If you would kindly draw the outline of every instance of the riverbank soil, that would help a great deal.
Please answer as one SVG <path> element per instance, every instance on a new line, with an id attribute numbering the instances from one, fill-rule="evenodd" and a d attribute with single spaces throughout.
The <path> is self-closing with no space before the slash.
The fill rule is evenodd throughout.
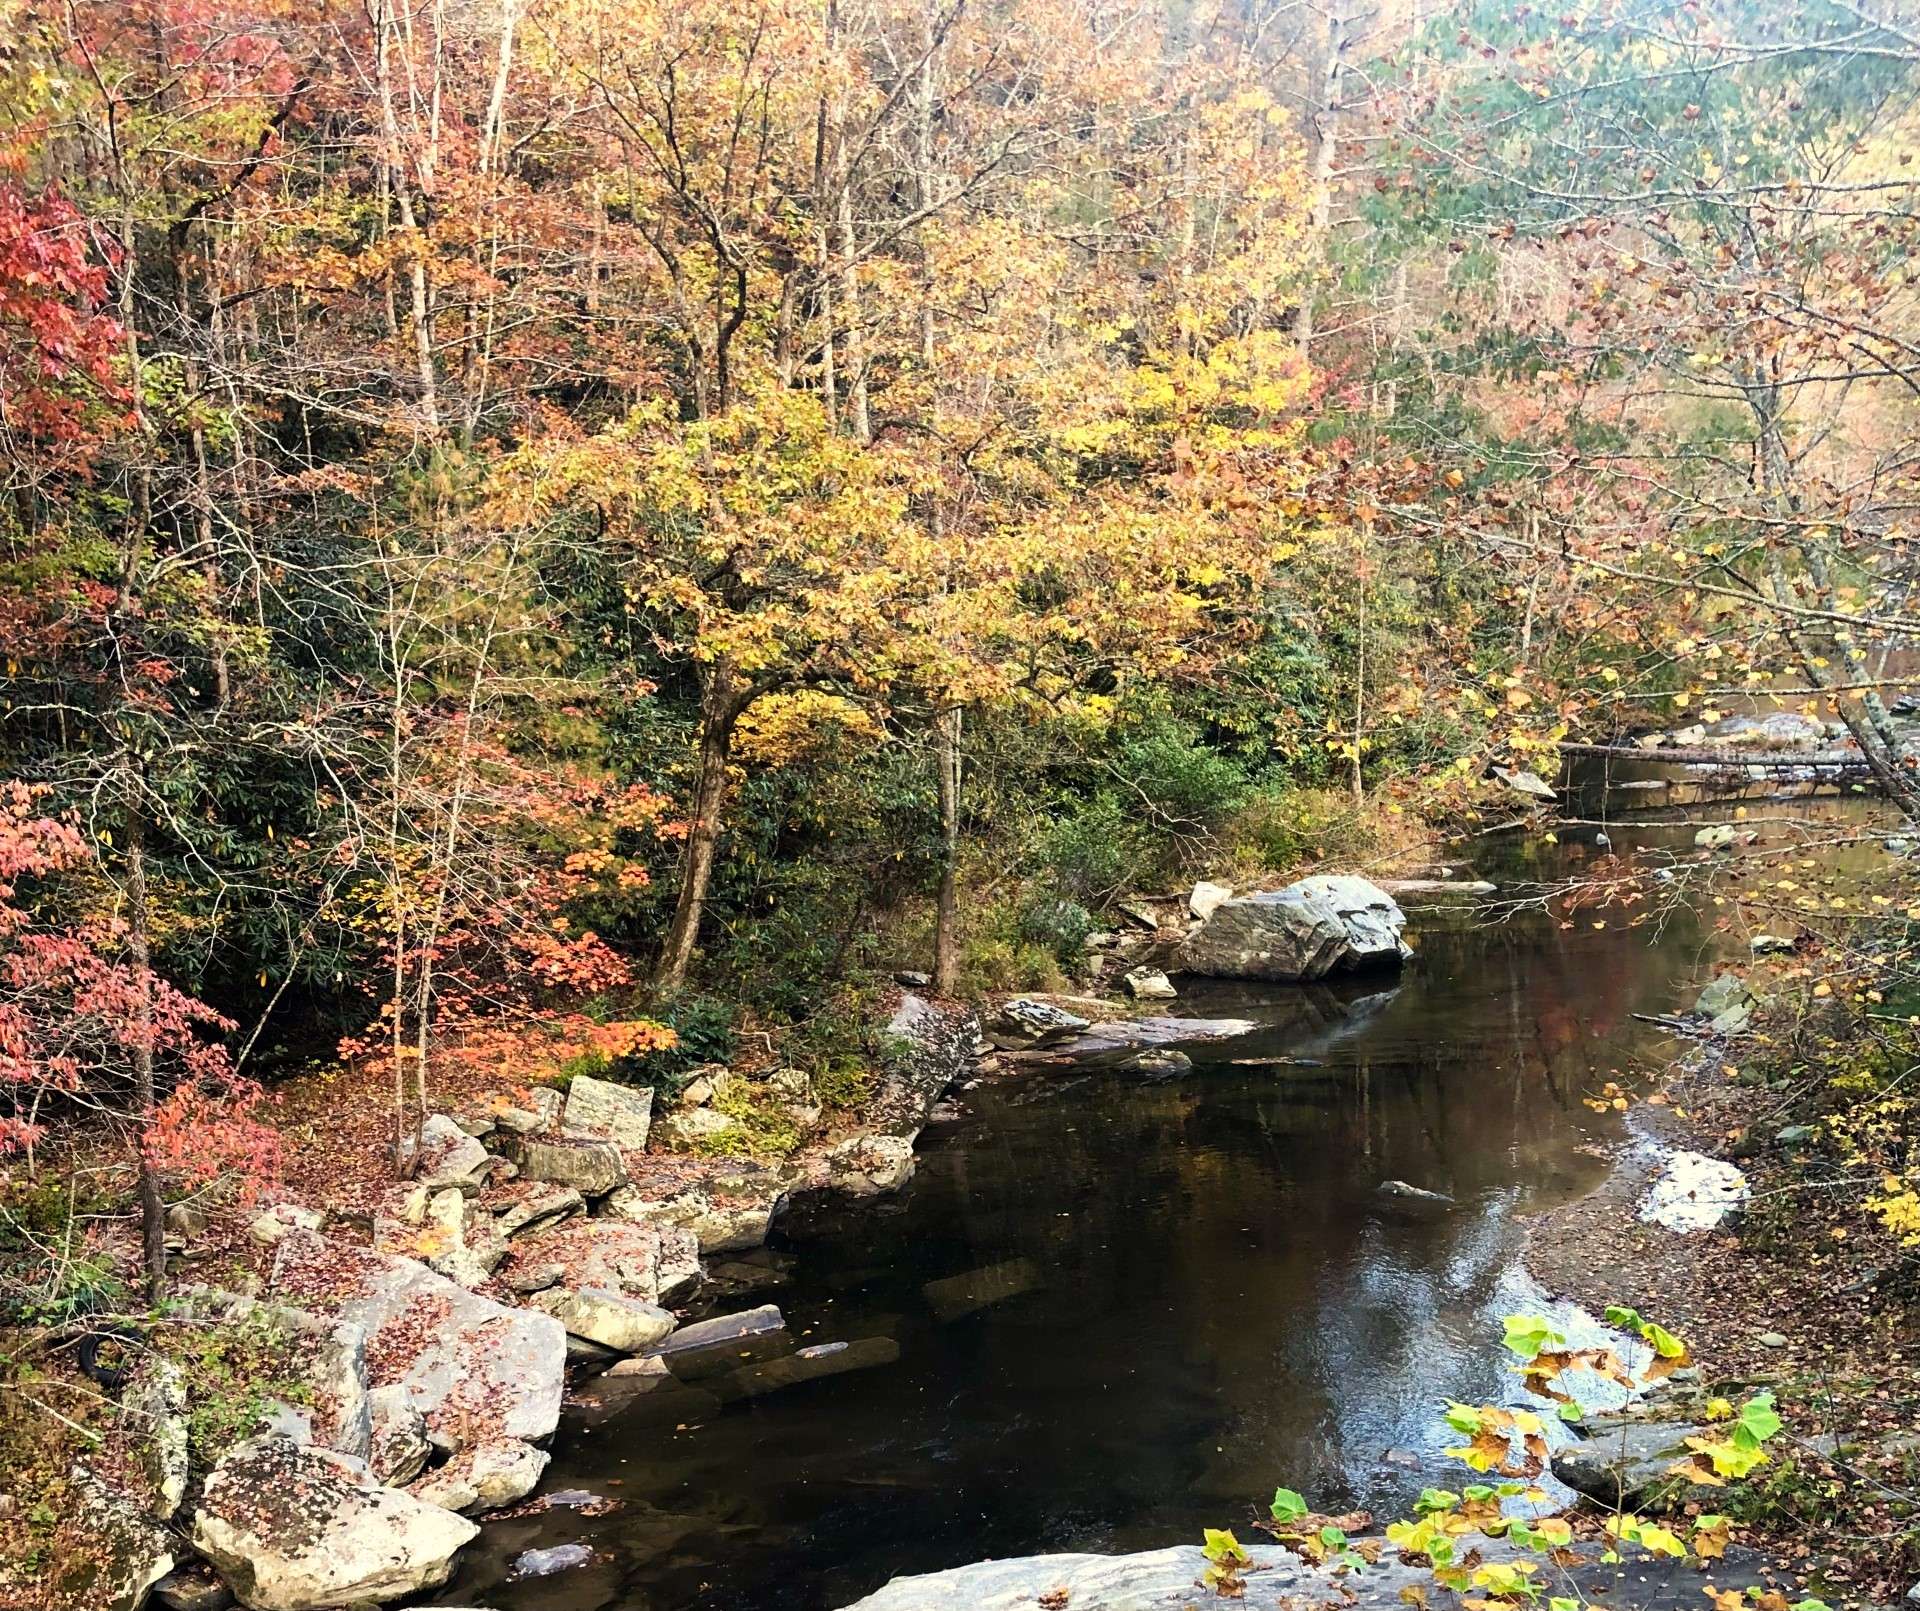
<path id="1" fill-rule="evenodd" d="M 1915 1303 L 1914 1252 L 1860 1211 L 1857 1181 L 1815 1125 L 1796 1125 L 1811 1100 L 1808 1084 L 1767 1079 L 1766 1067 L 1786 1064 L 1777 1049 L 1752 1044 L 1702 1047 L 1650 1077 L 1610 1179 L 1595 1195 L 1538 1215 L 1529 1227 L 1528 1264 L 1548 1289 L 1597 1312 L 1607 1304 L 1629 1305 L 1683 1336 L 1701 1367 L 1706 1394 L 1731 1397 L 1771 1387 L 1786 1425 L 1780 1452 L 1745 1484 L 1688 1490 L 1689 1508 L 1733 1515 L 1768 1554 L 1791 1568 L 1807 1591 L 1839 1605 L 1900 1603 L 1920 1576 L 1920 1309 Z M 1647 1183 L 1670 1147 L 1737 1159 L 1749 1178 L 1748 1208 L 1716 1229 L 1679 1234 L 1639 1218 Z"/>

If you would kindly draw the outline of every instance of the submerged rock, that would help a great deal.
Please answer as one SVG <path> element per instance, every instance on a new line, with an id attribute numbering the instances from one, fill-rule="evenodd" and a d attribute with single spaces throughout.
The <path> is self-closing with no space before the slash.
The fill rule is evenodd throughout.
<path id="1" fill-rule="evenodd" d="M 1281 890 L 1223 902 L 1184 943 L 1180 964 L 1188 971 L 1209 976 L 1293 981 L 1318 979 L 1334 972 L 1399 961 L 1412 954 L 1401 937 L 1406 917 L 1392 898 L 1366 878 L 1332 875 L 1304 879 Z"/>
<path id="2" fill-rule="evenodd" d="M 377 1485 L 347 1457 L 268 1436 L 232 1449 L 209 1477 L 193 1516 L 192 1543 L 253 1611 L 307 1611 L 384 1603 L 440 1586 L 450 1574 L 454 1555 L 479 1532 L 472 1522 L 400 1490 Z"/>
<path id="3" fill-rule="evenodd" d="M 1381 1183 L 1377 1190 L 1383 1196 L 1436 1206 L 1451 1206 L 1457 1201 L 1448 1194 L 1417 1187 L 1397 1179 L 1390 1179 Z"/>
<path id="4" fill-rule="evenodd" d="M 1149 1080 L 1162 1080 L 1180 1077 L 1192 1072 L 1194 1065 L 1192 1058 L 1184 1052 L 1166 1048 L 1151 1048 L 1133 1054 L 1116 1065 L 1116 1069 Z"/>
<path id="5" fill-rule="evenodd" d="M 528 1550 L 516 1558 L 511 1565 L 509 1576 L 513 1578 L 540 1577 L 588 1565 L 594 1560 L 594 1553 L 591 1547 L 584 1544 L 572 1543 L 540 1549 Z"/>
<path id="6" fill-rule="evenodd" d="M 1037 1266 L 1030 1259 L 1020 1258 L 982 1267 L 971 1271 L 925 1283 L 922 1290 L 929 1305 L 940 1320 L 951 1321 L 989 1306 L 1040 1289 L 1042 1282 Z"/>

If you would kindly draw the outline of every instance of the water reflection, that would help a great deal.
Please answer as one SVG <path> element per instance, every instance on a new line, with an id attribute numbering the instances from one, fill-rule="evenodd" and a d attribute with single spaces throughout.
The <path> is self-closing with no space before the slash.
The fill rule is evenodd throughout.
<path id="1" fill-rule="evenodd" d="M 968 1121 L 928 1134 L 917 1179 L 905 1196 L 838 1221 L 796 1222 L 780 1258 L 740 1261 L 755 1302 L 779 1302 L 797 1346 L 848 1344 L 787 1367 L 762 1361 L 602 1408 L 563 1434 L 548 1484 L 617 1496 L 624 1508 L 602 1517 L 563 1511 L 493 1526 L 441 1600 L 521 1611 L 812 1611 L 851 1600 L 895 1574 L 1044 1549 L 1143 1547 L 1196 1536 L 1200 1525 L 1239 1520 L 1281 1480 L 1330 1510 L 1399 1503 L 1442 1473 L 1436 1399 L 1500 1394 L 1505 1378 L 1488 1345 L 1491 1318 L 1512 1303 L 1518 1213 L 1589 1188 L 1605 1167 L 1589 1143 L 1606 1125 L 1580 1102 L 1625 1064 L 1637 1031 L 1629 1014 L 1670 1007 L 1698 938 L 1671 927 L 1663 938 L 1536 917 L 1486 931 L 1429 923 L 1398 986 L 1190 988 L 1181 1012 L 1256 1019 L 1259 1035 L 1194 1049 L 1191 1076 L 1149 1085 L 1109 1071 L 1063 1078 L 1056 1070 L 974 1091 Z M 503 1584 L 504 1563 L 521 1548 L 578 1538 L 602 1549 L 594 1568 L 550 1579 Z M 1451 1207 L 1380 1195 L 1387 1178 L 1449 1194 Z M 1321 1066 L 1235 1063 L 1264 1056 L 1310 1058 Z"/>

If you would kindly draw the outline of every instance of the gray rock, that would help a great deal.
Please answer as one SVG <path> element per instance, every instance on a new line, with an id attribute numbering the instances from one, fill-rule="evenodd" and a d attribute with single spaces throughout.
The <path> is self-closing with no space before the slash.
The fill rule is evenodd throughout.
<path id="1" fill-rule="evenodd" d="M 1789 1344 L 1789 1339 L 1784 1334 L 1774 1331 L 1770 1331 L 1757 1335 L 1756 1342 L 1761 1346 L 1770 1350 L 1778 1350 L 1786 1348 Z"/>
<path id="2" fill-rule="evenodd" d="M 1386 1556 L 1379 1567 L 1358 1576 L 1338 1577 L 1280 1546 L 1245 1545 L 1253 1567 L 1247 1575 L 1245 1599 L 1221 1600 L 1199 1586 L 1208 1564 L 1200 1546 L 1186 1545 L 1129 1555 L 1057 1554 L 988 1561 L 936 1573 L 898 1578 L 845 1611 L 1034 1611 L 1039 1604 L 1060 1605 L 1068 1611 L 1197 1611 L 1202 1605 L 1239 1605 L 1251 1611 L 1348 1603 L 1359 1590 L 1365 1609 L 1399 1606 L 1399 1589 L 1432 1580 L 1426 1570 L 1407 1568 Z M 1474 1538 L 1471 1546 L 1496 1558 L 1512 1556 L 1506 1547 Z"/>
<path id="3" fill-rule="evenodd" d="M 122 1410 L 131 1422 L 139 1460 L 150 1487 L 150 1512 L 158 1522 L 170 1521 L 184 1502 L 189 1473 L 186 1383 L 179 1365 L 158 1357 L 144 1363 L 122 1397 Z"/>
<path id="4" fill-rule="evenodd" d="M 534 1261 L 522 1263 L 518 1261 L 501 1275 L 501 1282 L 509 1290 L 522 1295 L 537 1293 L 559 1284 L 566 1276 L 566 1265 L 557 1261 Z"/>
<path id="5" fill-rule="evenodd" d="M 491 1165 L 492 1157 L 479 1140 L 469 1134 L 446 1114 L 433 1114 L 426 1119 L 420 1129 L 417 1152 L 410 1148 L 414 1179 L 431 1192 L 446 1188 L 477 1189 L 479 1178 Z"/>
<path id="6" fill-rule="evenodd" d="M 81 1526 L 94 1547 L 91 1562 L 78 1563 L 63 1577 L 62 1589 L 84 1593 L 86 1606 L 104 1611 L 141 1611 L 155 1585 L 170 1573 L 176 1561 L 171 1533 L 146 1510 L 96 1478 L 83 1467 L 75 1467 L 72 1476 L 79 1498 Z"/>
<path id="7" fill-rule="evenodd" d="M 656 1305 L 609 1290 L 553 1288 L 534 1296 L 531 1303 L 559 1321 L 570 1335 L 619 1353 L 640 1353 L 664 1339 L 675 1329 L 674 1315 Z"/>
<path id="8" fill-rule="evenodd" d="M 1792 1124 L 1781 1128 L 1776 1134 L 1775 1140 L 1782 1146 L 1793 1147 L 1805 1146 L 1816 1138 L 1817 1132 L 1814 1127 L 1803 1124 Z"/>
<path id="9" fill-rule="evenodd" d="M 234 1603 L 231 1591 L 204 1563 L 196 1561 L 174 1569 L 152 1587 L 153 1599 L 167 1611 L 222 1611 Z"/>
<path id="10" fill-rule="evenodd" d="M 831 1188 L 856 1197 L 879 1195 L 897 1190 L 911 1178 L 915 1165 L 912 1141 L 904 1137 L 881 1135 L 861 1135 L 850 1138 L 831 1149 L 826 1156 L 827 1182 Z"/>
<path id="11" fill-rule="evenodd" d="M 1279 980 L 1312 980 L 1334 972 L 1399 961 L 1412 953 L 1401 938 L 1406 916 L 1390 896 L 1365 879 L 1353 876 L 1323 876 L 1302 880 L 1279 891 L 1226 901 L 1185 941 L 1180 964 L 1189 971 L 1209 976 Z"/>
<path id="12" fill-rule="evenodd" d="M 1105 1021 L 1090 1025 L 1086 1031 L 1050 1049 L 1049 1055 L 1079 1064 L 1114 1065 L 1134 1053 L 1152 1048 L 1210 1043 L 1252 1033 L 1260 1027 L 1251 1020 L 1186 1018 L 1162 1015 L 1149 1015 L 1136 1018 Z"/>
<path id="13" fill-rule="evenodd" d="M 478 1534 L 474 1523 L 402 1491 L 374 1483 L 354 1462 L 334 1453 L 271 1437 L 251 1440 L 230 1451 L 209 1476 L 193 1516 L 192 1543 L 253 1611 L 303 1611 L 384 1603 L 440 1586 L 449 1577 L 456 1552 Z"/>
<path id="14" fill-rule="evenodd" d="M 184 1243 L 202 1234 L 209 1223 L 209 1212 L 202 1203 L 183 1200 L 168 1207 L 165 1216 L 165 1227 L 168 1234 Z"/>
<path id="15" fill-rule="evenodd" d="M 912 970 L 902 970 L 893 974 L 894 982 L 904 987 L 922 989 L 929 987 L 932 983 L 931 976 L 923 972 Z"/>
<path id="16" fill-rule="evenodd" d="M 1736 842 L 1739 831 L 1732 824 L 1720 823 L 1704 827 L 1696 831 L 1693 842 L 1697 848 L 1713 850 L 1728 848 Z"/>
<path id="17" fill-rule="evenodd" d="M 736 1121 L 727 1115 L 710 1107 L 694 1105 L 683 1107 L 663 1117 L 656 1127 L 656 1134 L 673 1151 L 697 1151 L 705 1143 L 717 1142 L 739 1128 Z"/>
<path id="18" fill-rule="evenodd" d="M 524 1179 L 551 1182 L 573 1187 L 587 1198 L 602 1197 L 626 1182 L 627 1173 L 619 1147 L 605 1140 L 572 1139 L 568 1140 L 517 1137 L 513 1147 L 513 1156 Z"/>
<path id="19" fill-rule="evenodd" d="M 292 1230 L 319 1231 L 324 1224 L 324 1216 L 317 1211 L 289 1203 L 273 1205 L 254 1218 L 249 1227 L 249 1235 L 257 1243 L 270 1246 L 276 1244 Z"/>
<path id="20" fill-rule="evenodd" d="M 501 1235 L 509 1237 L 557 1223 L 585 1210 L 585 1199 L 575 1187 L 552 1182 L 526 1181 L 516 1182 L 504 1204 L 494 1206 L 495 1228 Z"/>
<path id="21" fill-rule="evenodd" d="M 424 1418 L 413 1403 L 407 1388 L 400 1383 L 375 1389 L 368 1395 L 371 1429 L 367 1459 L 369 1470 L 377 1481 L 400 1487 L 413 1480 L 424 1468 L 432 1452 Z"/>
<path id="22" fill-rule="evenodd" d="M 1200 881 L 1195 883 L 1187 899 L 1187 908 L 1193 919 L 1204 922 L 1221 905 L 1234 897 L 1232 887 L 1207 881 Z"/>
<path id="23" fill-rule="evenodd" d="M 1022 1049 L 1046 1045 L 1088 1028 L 1090 1021 L 1053 1004 L 1020 996 L 1003 1003 L 986 1021 L 986 1032 L 994 1044 L 1002 1049 Z"/>
<path id="24" fill-rule="evenodd" d="M 525 1135 L 541 1133 L 553 1128 L 559 1120 L 564 1100 L 561 1092 L 550 1087 L 536 1087 L 529 1094 L 526 1104 L 502 1107 L 495 1112 L 496 1128 L 510 1133 Z"/>
<path id="25" fill-rule="evenodd" d="M 982 1038 L 979 1018 L 971 1009 L 938 1003 L 918 994 L 904 994 L 882 1031 L 878 1075 L 865 1120 L 876 1132 L 912 1138 L 924 1124 L 933 1104 L 947 1089 L 972 1075 L 975 1044 Z"/>
<path id="26" fill-rule="evenodd" d="M 1749 947 L 1752 954 L 1757 955 L 1788 953 L 1794 949 L 1795 941 L 1791 937 L 1763 933 L 1750 936 Z"/>
<path id="27" fill-rule="evenodd" d="M 415 1497 L 448 1510 L 471 1514 L 497 1509 L 517 1502 L 535 1489 L 551 1458 L 546 1451 L 515 1440 L 496 1439 L 470 1445 L 444 1464 L 414 1482 L 409 1490 Z"/>
<path id="28" fill-rule="evenodd" d="M 769 1180 L 752 1195 L 718 1200 L 702 1187 L 691 1187 L 664 1198 L 649 1198 L 637 1187 L 626 1187 L 610 1195 L 604 1206 L 607 1217 L 646 1223 L 683 1227 L 693 1235 L 699 1254 L 746 1250 L 764 1244 L 774 1218 L 788 1204 L 787 1188 L 776 1180 Z"/>
<path id="29" fill-rule="evenodd" d="M 576 1289 L 602 1289 L 650 1304 L 673 1301 L 698 1282 L 700 1271 L 697 1246 L 692 1232 L 680 1225 L 598 1217 L 572 1221 L 517 1242 L 512 1270 L 556 1261 L 566 1267 L 562 1283 Z"/>
<path id="30" fill-rule="evenodd" d="M 651 1087 L 631 1087 L 581 1074 L 569 1083 L 562 1119 L 562 1133 L 567 1136 L 609 1140 L 622 1149 L 644 1150 L 651 1125 L 654 1093 Z"/>
<path id="31" fill-rule="evenodd" d="M 1136 999 L 1173 999 L 1179 994 L 1163 970 L 1142 966 L 1130 970 L 1122 976 L 1122 983 L 1129 995 Z"/>
<path id="32" fill-rule="evenodd" d="M 1709 1029 L 1720 1035 L 1737 1035 L 1747 1028 L 1759 1001 L 1743 979 L 1729 973 L 1723 973 L 1716 976 L 1699 994 L 1693 1008 L 1694 1014 L 1707 1020 Z"/>
<path id="33" fill-rule="evenodd" d="M 1691 1436 L 1712 1436 L 1711 1430 L 1687 1422 L 1618 1418 L 1596 1415 L 1588 1417 L 1583 1439 L 1552 1454 L 1551 1473 L 1572 1490 L 1606 1505 L 1638 1506 L 1664 1488 L 1682 1485 L 1686 1479 L 1674 1476 L 1670 1468 L 1690 1455 L 1684 1440 Z"/>
<path id="34" fill-rule="evenodd" d="M 463 1288 L 414 1261 L 387 1256 L 297 1232 L 281 1242 L 270 1283 L 276 1292 L 302 1301 L 319 1292 L 336 1305 L 339 1323 L 357 1328 L 366 1340 L 369 1387 L 404 1384 L 436 1447 L 453 1450 L 470 1438 L 494 1435 L 537 1441 L 550 1436 L 557 1425 L 564 1382 L 565 1332 L 553 1318 L 500 1304 Z"/>

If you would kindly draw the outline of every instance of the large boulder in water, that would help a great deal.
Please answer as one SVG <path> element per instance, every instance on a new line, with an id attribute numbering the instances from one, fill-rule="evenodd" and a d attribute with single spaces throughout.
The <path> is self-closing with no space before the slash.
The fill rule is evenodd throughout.
<path id="1" fill-rule="evenodd" d="M 1270 980 L 1315 980 L 1335 972 L 1400 961 L 1412 953 L 1401 937 L 1406 917 L 1392 897 L 1368 880 L 1354 875 L 1325 875 L 1307 878 L 1280 890 L 1222 902 L 1186 941 L 1179 956 L 1183 970 L 1209 976 Z"/>

